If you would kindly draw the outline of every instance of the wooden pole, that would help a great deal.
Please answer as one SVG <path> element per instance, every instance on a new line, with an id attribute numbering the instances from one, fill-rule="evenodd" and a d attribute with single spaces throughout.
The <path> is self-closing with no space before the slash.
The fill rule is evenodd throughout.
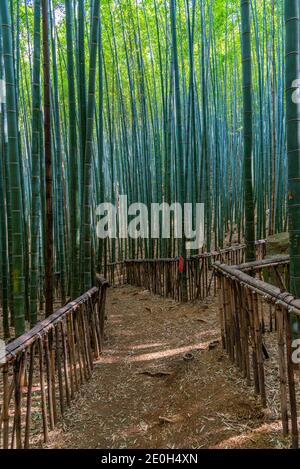
<path id="1" fill-rule="evenodd" d="M 52 191 L 53 182 L 52 177 L 52 159 L 51 136 L 51 119 L 50 96 L 50 59 L 49 36 L 49 24 L 48 15 L 49 9 L 48 0 L 42 0 L 43 43 L 43 60 L 44 82 L 44 130 L 45 152 L 46 184 L 46 215 L 45 238 L 45 310 L 46 316 L 50 316 L 53 312 L 53 214 Z"/>

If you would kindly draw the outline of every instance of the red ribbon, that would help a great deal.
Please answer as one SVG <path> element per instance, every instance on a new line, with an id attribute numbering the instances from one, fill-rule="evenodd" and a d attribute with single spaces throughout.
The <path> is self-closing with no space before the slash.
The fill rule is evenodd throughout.
<path id="1" fill-rule="evenodd" d="M 184 269 L 184 258 L 181 256 L 180 255 L 178 262 L 178 269 L 179 273 L 183 273 Z"/>

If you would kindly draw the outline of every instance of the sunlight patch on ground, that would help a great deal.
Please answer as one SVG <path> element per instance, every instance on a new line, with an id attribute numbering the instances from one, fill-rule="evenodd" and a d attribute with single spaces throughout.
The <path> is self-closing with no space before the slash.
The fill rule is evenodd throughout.
<path id="1" fill-rule="evenodd" d="M 161 346 L 165 346 L 169 343 L 165 342 L 160 342 L 158 343 L 146 344 L 136 345 L 131 347 L 133 351 L 134 350 L 138 350 L 143 349 L 153 348 Z"/>
<path id="2" fill-rule="evenodd" d="M 121 360 L 127 363 L 148 361 L 157 360 L 164 358 L 168 358 L 195 350 L 207 350 L 210 343 L 210 341 L 208 341 L 189 345 L 182 347 L 163 350 L 156 352 L 142 354 L 129 356 L 120 355 L 120 354 L 113 356 L 109 355 L 100 357 L 100 359 L 95 363 L 119 363 Z"/>
<path id="3" fill-rule="evenodd" d="M 261 434 L 274 433 L 281 432 L 282 426 L 279 420 L 272 423 L 265 423 L 259 427 L 245 432 L 239 435 L 236 435 L 225 440 L 224 440 L 215 447 L 218 448 L 224 448 L 222 449 L 230 448 L 241 447 L 239 446 L 244 445 L 249 442 L 255 442 L 256 437 L 257 437 Z"/>

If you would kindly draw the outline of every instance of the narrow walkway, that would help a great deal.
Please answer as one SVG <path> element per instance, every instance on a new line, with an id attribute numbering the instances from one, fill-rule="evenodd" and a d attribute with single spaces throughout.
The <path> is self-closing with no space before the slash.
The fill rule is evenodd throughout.
<path id="1" fill-rule="evenodd" d="M 105 351 L 96 366 L 93 377 L 82 389 L 80 394 L 57 429 L 50 436 L 49 448 L 252 448 L 284 447 L 285 443 L 280 434 L 280 425 L 263 411 L 259 403 L 222 351 L 219 343 L 218 310 L 216 300 L 212 299 L 204 303 L 179 305 L 172 301 L 151 296 L 148 292 L 132 287 L 127 286 L 117 289 L 111 289 L 108 294 L 108 312 L 107 341 Z"/>

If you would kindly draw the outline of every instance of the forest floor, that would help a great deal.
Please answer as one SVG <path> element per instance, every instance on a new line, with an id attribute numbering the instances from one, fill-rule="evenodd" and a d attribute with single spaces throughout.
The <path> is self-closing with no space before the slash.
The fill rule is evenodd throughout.
<path id="1" fill-rule="evenodd" d="M 109 289 L 107 308 L 106 346 L 102 357 L 96 364 L 92 379 L 83 387 L 62 421 L 50 435 L 49 448 L 249 448 L 283 448 L 289 446 L 289 442 L 282 437 L 279 416 L 262 408 L 252 389 L 247 386 L 238 371 L 230 362 L 221 348 L 219 340 L 218 308 L 216 299 L 184 305 L 150 295 L 147 291 L 129 286 Z"/>

